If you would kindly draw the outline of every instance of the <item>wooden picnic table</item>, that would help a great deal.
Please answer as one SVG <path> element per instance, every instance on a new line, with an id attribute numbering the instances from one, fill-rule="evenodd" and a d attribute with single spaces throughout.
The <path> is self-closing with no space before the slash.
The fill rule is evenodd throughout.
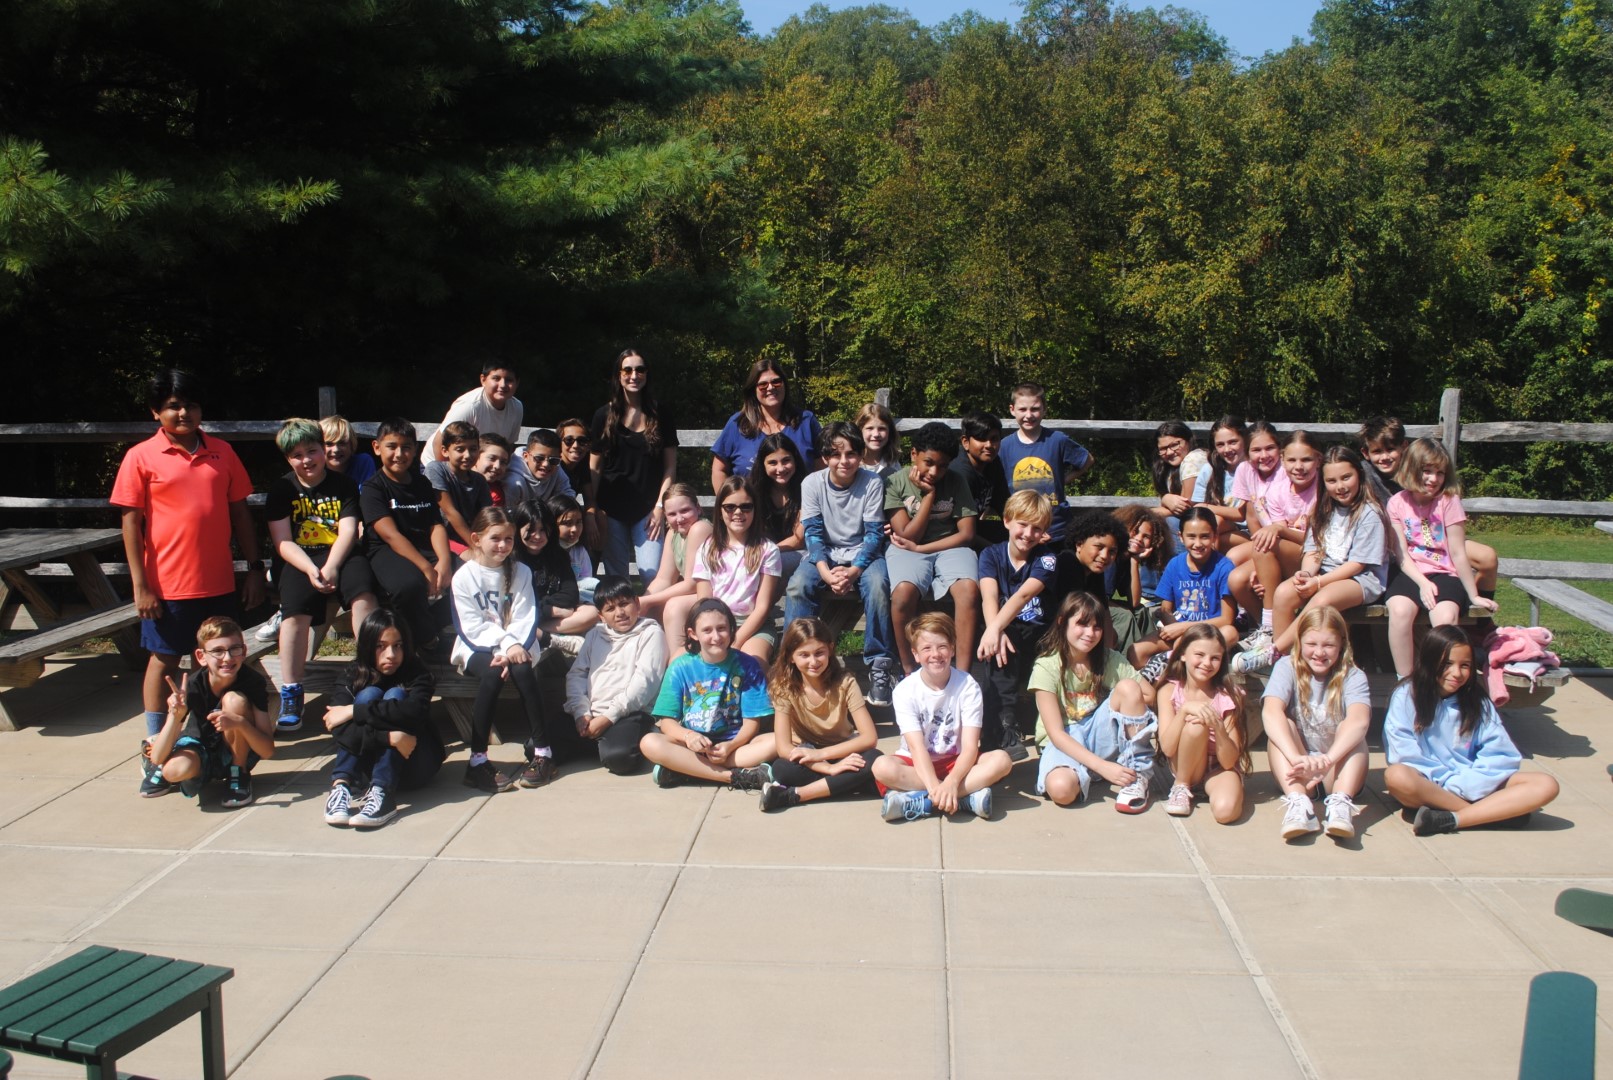
<path id="1" fill-rule="evenodd" d="M 93 552 L 122 542 L 121 530 L 113 528 L 87 528 L 79 529 L 0 529 L 0 609 L 9 609 L 14 598 L 26 608 L 40 630 L 0 643 L 0 687 L 28 687 L 43 674 L 43 656 L 97 636 L 110 635 L 124 659 L 137 668 L 145 663 L 145 655 L 133 626 L 139 621 L 132 602 L 120 598 Z M 25 571 L 46 561 L 65 561 L 91 610 L 84 615 L 64 620 L 60 610 Z M 16 730 L 16 723 L 0 700 L 0 730 Z"/>

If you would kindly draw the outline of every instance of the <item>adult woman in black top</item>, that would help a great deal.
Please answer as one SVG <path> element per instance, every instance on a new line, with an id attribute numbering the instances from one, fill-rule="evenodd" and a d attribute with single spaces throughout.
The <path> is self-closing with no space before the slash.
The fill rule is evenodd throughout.
<path id="1" fill-rule="evenodd" d="M 604 562 L 607 573 L 627 576 L 630 557 L 635 563 L 645 583 L 654 578 L 659 565 L 665 525 L 661 497 L 675 479 L 677 436 L 675 421 L 648 391 L 647 363 L 639 351 L 630 347 L 619 355 L 611 381 L 609 403 L 595 413 L 591 426 L 589 467 L 594 478 L 595 505 L 605 518 Z"/>

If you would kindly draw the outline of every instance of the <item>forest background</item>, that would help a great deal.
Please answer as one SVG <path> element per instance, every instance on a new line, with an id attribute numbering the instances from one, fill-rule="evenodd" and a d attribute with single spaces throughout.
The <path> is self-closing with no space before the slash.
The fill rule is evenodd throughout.
<path id="1" fill-rule="evenodd" d="M 954 416 L 970 406 L 1007 411 L 1005 388 L 1023 378 L 1047 382 L 1053 417 L 1347 420 L 1382 411 L 1431 422 L 1442 386 L 1462 388 L 1464 419 L 1613 421 L 1613 0 L 1327 0 L 1306 43 L 1240 63 L 1202 17 L 1177 8 L 1127 10 L 1096 0 L 1031 0 L 1015 25 L 966 15 L 929 27 L 888 6 L 812 10 L 759 37 L 724 0 L 584 4 L 558 0 L 15 0 L 0 6 L 0 355 L 8 382 L 0 423 L 138 418 L 141 379 L 163 365 L 203 372 L 210 418 L 267 419 L 313 411 L 315 387 L 334 384 L 350 417 L 436 416 L 492 356 L 520 369 L 529 423 L 592 414 L 623 344 L 645 351 L 656 391 L 686 427 L 717 427 L 737 405 L 737 382 L 758 355 L 783 359 L 804 402 L 825 418 L 847 418 L 884 385 L 903 416 Z M 1600 499 L 1613 487 L 1613 455 L 1600 446 L 1478 447 L 1463 460 L 1477 494 Z M 16 445 L 8 494 L 55 494 L 107 483 L 115 448 L 92 460 L 49 446 Z M 1129 444 L 1082 487 L 1112 491 L 1136 481 L 1145 446 Z"/>

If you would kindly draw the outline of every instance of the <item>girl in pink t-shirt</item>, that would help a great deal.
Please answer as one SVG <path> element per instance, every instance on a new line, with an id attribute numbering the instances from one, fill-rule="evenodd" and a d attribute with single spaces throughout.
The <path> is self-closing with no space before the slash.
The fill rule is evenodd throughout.
<path id="1" fill-rule="evenodd" d="M 1253 558 L 1254 549 L 1249 547 L 1247 532 L 1253 529 L 1257 514 L 1265 514 L 1267 491 L 1283 477 L 1281 440 L 1274 427 L 1266 421 L 1258 420 L 1249 425 L 1244 458 L 1234 468 L 1229 502 L 1237 505 L 1241 513 L 1240 521 L 1245 534 L 1237 541 L 1223 547 L 1237 567 Z"/>
<path id="2" fill-rule="evenodd" d="M 1427 611 L 1432 625 L 1456 624 L 1466 605 L 1495 611 L 1496 601 L 1480 595 L 1465 546 L 1465 514 L 1460 499 L 1460 486 L 1447 451 L 1436 440 L 1425 438 L 1414 441 L 1403 456 L 1397 478 L 1403 489 L 1391 497 L 1386 508 L 1387 525 L 1399 553 L 1400 575 L 1390 582 L 1384 597 L 1389 617 L 1389 640 L 1397 673 L 1403 678 L 1411 676 L 1414 661 L 1413 628 L 1419 611 Z"/>
<path id="3" fill-rule="evenodd" d="M 1172 816 L 1186 816 L 1193 811 L 1193 789 L 1202 784 L 1217 823 L 1231 824 L 1241 816 L 1243 801 L 1243 777 L 1250 769 L 1241 693 L 1228 679 L 1225 644 L 1217 628 L 1207 623 L 1195 623 L 1177 641 L 1158 699 L 1160 749 L 1169 760 L 1174 780 L 1165 808 Z"/>
<path id="4" fill-rule="evenodd" d="M 699 598 L 715 597 L 727 603 L 738 623 L 732 646 L 766 663 L 775 644 L 773 635 L 766 629 L 773 604 L 780 595 L 781 555 L 777 545 L 766 539 L 758 522 L 756 494 L 744 477 L 730 476 L 718 491 L 711 537 L 694 559 L 693 574 Z"/>
<path id="5" fill-rule="evenodd" d="M 1260 630 L 1246 640 L 1246 648 L 1264 647 L 1272 642 L 1273 604 L 1278 586 L 1298 571 L 1311 513 L 1316 501 L 1322 451 L 1307 432 L 1295 429 L 1283 443 L 1281 471 L 1249 505 L 1250 543 L 1235 548 L 1229 557 L 1237 564 L 1229 580 L 1229 589 L 1244 611 L 1260 614 Z"/>

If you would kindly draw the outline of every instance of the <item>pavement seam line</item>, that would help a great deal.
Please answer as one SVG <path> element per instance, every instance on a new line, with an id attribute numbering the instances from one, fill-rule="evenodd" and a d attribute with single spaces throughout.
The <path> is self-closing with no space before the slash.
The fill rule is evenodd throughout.
<path id="1" fill-rule="evenodd" d="M 1287 1045 L 1294 1060 L 1306 1080 L 1319 1080 L 1320 1075 L 1281 1004 L 1274 989 L 1244 936 L 1226 900 L 1183 821 L 1173 817 L 1170 822 L 1185 852 L 1197 871 L 1201 882 L 1271 1017 Z"/>
<path id="2" fill-rule="evenodd" d="M 716 801 L 716 791 L 714 788 L 699 819 L 690 831 L 683 856 L 684 861 L 678 863 L 654 920 L 631 964 L 626 978 L 619 983 L 617 995 L 610 1005 L 609 1013 L 596 1028 L 596 1036 L 586 1051 L 585 1058 L 573 1073 L 573 1077 L 582 1078 L 591 1074 L 623 1004 L 635 981 L 645 956 L 675 893 L 684 872 L 689 866 L 686 860 L 693 849 Z M 675 864 L 649 864 L 659 866 Z"/>

